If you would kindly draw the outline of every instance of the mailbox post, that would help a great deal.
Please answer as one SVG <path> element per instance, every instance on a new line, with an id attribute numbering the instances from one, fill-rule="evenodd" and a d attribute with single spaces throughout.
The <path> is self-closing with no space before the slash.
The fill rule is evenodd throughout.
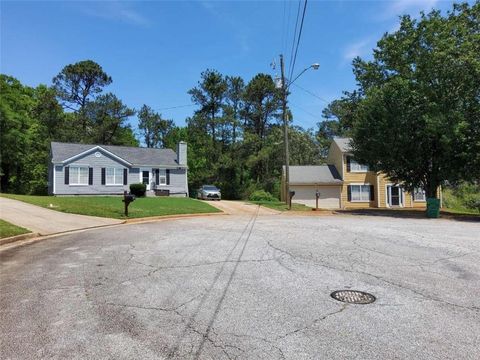
<path id="1" fill-rule="evenodd" d="M 127 218 L 128 216 L 128 208 L 129 204 L 135 200 L 135 195 L 129 194 L 128 195 L 127 191 L 124 191 L 124 197 L 122 201 L 123 203 L 124 201 L 124 213 Z"/>
<path id="2" fill-rule="evenodd" d="M 287 209 L 291 210 L 292 200 L 293 196 L 295 195 L 295 191 L 289 191 L 289 208 Z"/>
<path id="3" fill-rule="evenodd" d="M 320 195 L 320 193 L 317 189 L 316 194 L 316 210 L 318 210 L 318 206 Z"/>

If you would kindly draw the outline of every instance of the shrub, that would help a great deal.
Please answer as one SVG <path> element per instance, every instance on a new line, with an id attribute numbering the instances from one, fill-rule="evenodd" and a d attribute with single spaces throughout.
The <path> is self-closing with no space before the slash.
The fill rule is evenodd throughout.
<path id="1" fill-rule="evenodd" d="M 455 186 L 445 187 L 443 192 L 444 206 L 447 208 L 462 211 L 467 210 L 480 211 L 480 185 L 476 184 L 468 183 L 462 183 Z"/>
<path id="2" fill-rule="evenodd" d="M 278 199 L 276 198 L 270 193 L 263 190 L 256 190 L 249 196 L 249 200 L 252 201 L 278 201 Z"/>
<path id="3" fill-rule="evenodd" d="M 146 192 L 146 184 L 140 183 L 133 183 L 135 184 L 130 184 L 130 193 L 138 197 L 144 197 Z"/>

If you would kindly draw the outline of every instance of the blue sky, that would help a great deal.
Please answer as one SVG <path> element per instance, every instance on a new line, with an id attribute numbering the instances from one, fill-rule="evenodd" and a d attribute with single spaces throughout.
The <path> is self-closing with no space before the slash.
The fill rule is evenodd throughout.
<path id="1" fill-rule="evenodd" d="M 114 80 L 108 88 L 131 107 L 138 108 L 145 103 L 158 110 L 167 118 L 173 119 L 180 126 L 195 109 L 194 105 L 170 109 L 165 108 L 192 104 L 187 91 L 198 83 L 201 72 L 208 68 L 215 69 L 226 75 L 240 75 L 247 81 L 257 73 L 262 72 L 275 76 L 280 71 L 271 69 L 270 64 L 281 52 L 285 53 L 288 69 L 298 1 L 209 1 L 92 2 L 55 1 L 49 2 L 1 1 L 1 72 L 16 77 L 26 85 L 50 84 L 53 77 L 67 64 L 87 59 L 97 61 Z M 354 56 L 369 57 L 376 42 L 383 33 L 395 30 L 398 25 L 398 15 L 406 13 L 417 16 L 420 10 L 429 10 L 433 7 L 445 10 L 451 8 L 452 1 L 428 0 L 369 1 L 310 1 L 307 8 L 303 32 L 296 62 L 295 74 L 316 61 L 322 65 L 319 70 L 306 72 L 296 83 L 317 96 L 315 97 L 298 87 L 292 87 L 289 100 L 294 116 L 294 124 L 313 129 L 321 119 L 321 112 L 327 102 L 339 97 L 343 90 L 353 90 L 355 83 L 351 68 L 351 61 Z"/>

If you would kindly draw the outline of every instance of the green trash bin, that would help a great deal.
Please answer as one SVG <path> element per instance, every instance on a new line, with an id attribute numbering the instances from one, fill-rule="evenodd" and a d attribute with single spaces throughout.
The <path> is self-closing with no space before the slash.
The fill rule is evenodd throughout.
<path id="1" fill-rule="evenodd" d="M 427 217 L 430 218 L 438 218 L 440 214 L 440 199 L 434 198 L 427 198 Z"/>

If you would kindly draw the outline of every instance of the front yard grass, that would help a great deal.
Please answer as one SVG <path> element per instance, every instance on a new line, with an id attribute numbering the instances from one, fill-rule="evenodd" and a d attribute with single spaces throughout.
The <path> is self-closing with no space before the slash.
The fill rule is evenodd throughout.
<path id="1" fill-rule="evenodd" d="M 276 201 L 251 201 L 249 202 L 255 204 L 259 205 L 279 211 L 288 211 L 288 206 L 284 203 L 286 202 Z M 310 211 L 313 209 L 303 204 L 292 203 L 292 207 L 291 211 Z"/>
<path id="2" fill-rule="evenodd" d="M 28 233 L 32 232 L 27 229 L 14 225 L 6 221 L 0 219 L 0 238 L 4 238 Z"/>
<path id="3" fill-rule="evenodd" d="M 94 216 L 120 219 L 124 219 L 124 204 L 121 196 L 67 196 L 63 197 L 2 194 L 2 196 L 50 209 L 63 212 L 70 213 Z M 129 218 L 136 218 L 158 216 L 183 214 L 210 213 L 221 212 L 210 205 L 195 199 L 187 198 L 165 197 L 147 197 L 145 198 L 138 198 L 129 205 Z"/>

